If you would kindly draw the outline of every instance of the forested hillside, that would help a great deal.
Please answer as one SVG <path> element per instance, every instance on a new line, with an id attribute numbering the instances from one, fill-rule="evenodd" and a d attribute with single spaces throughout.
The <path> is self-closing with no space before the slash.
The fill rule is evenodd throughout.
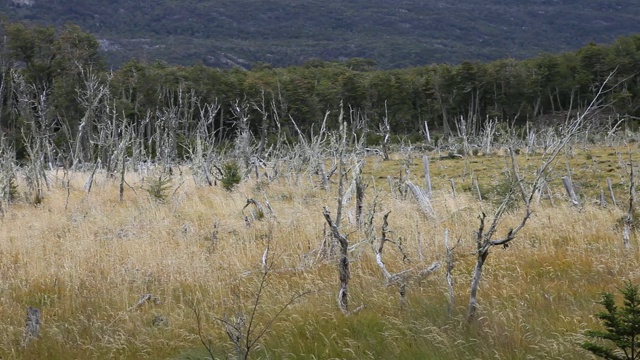
<path id="1" fill-rule="evenodd" d="M 163 0 L 148 2 L 124 0 L 104 1 L 50 0 L 2 0 L 0 4 L 0 13 L 11 21 L 26 20 L 41 24 L 61 26 L 71 21 L 97 36 L 110 64 L 120 65 L 132 58 L 152 61 L 160 59 L 172 64 L 192 65 L 201 62 L 206 65 L 227 67 L 234 66 L 248 67 L 257 62 L 269 63 L 276 67 L 301 64 L 308 59 L 341 60 L 356 57 L 372 59 L 382 68 L 397 68 L 438 63 L 459 63 L 465 60 L 486 61 L 509 57 L 522 58 L 535 56 L 541 53 L 574 50 L 589 42 L 609 43 L 619 36 L 632 34 L 640 29 L 640 3 L 632 0 L 510 1 L 491 0 L 487 1 L 468 0 L 450 1 L 420 0 L 394 1 L 381 0 L 331 1 L 252 0 L 184 1 Z"/>

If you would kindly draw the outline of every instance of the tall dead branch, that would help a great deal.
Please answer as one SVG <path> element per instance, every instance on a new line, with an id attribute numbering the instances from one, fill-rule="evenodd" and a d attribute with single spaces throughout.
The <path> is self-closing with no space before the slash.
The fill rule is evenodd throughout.
<path id="1" fill-rule="evenodd" d="M 383 137 L 381 147 L 382 145 L 382 150 L 383 160 L 387 161 L 391 158 L 389 158 L 388 150 L 388 146 L 390 139 L 390 126 L 388 116 L 387 102 L 385 99 L 385 115 L 383 121 L 380 125 L 380 135 Z"/>
<path id="2" fill-rule="evenodd" d="M 423 162 L 425 181 L 426 196 L 430 199 L 432 198 L 432 187 L 430 175 L 429 158 L 426 154 L 423 157 Z"/>
<path id="3" fill-rule="evenodd" d="M 50 101 L 49 97 L 51 90 L 45 87 L 41 88 L 32 84 L 28 84 L 26 79 L 17 71 L 11 71 L 11 79 L 13 91 L 16 98 L 16 110 L 20 115 L 25 124 L 22 130 L 23 145 L 28 155 L 28 162 L 25 173 L 29 189 L 31 193 L 31 201 L 35 204 L 39 203 L 43 196 L 44 186 L 49 190 L 50 184 L 44 169 L 47 163 L 52 164 L 54 157 L 54 145 L 51 140 L 51 134 L 55 120 L 51 114 Z"/>
<path id="4" fill-rule="evenodd" d="M 346 236 L 340 232 L 340 222 L 341 220 L 345 194 L 344 189 L 344 179 L 346 176 L 345 161 L 344 159 L 346 147 L 346 124 L 342 123 L 343 115 L 342 106 L 339 118 L 341 121 L 341 139 L 338 151 L 339 155 L 339 180 L 337 206 L 335 222 L 331 217 L 328 208 L 324 207 L 323 215 L 330 229 L 333 238 L 339 244 L 340 250 L 340 255 L 338 265 L 340 285 L 340 289 L 338 293 L 338 303 L 339 307 L 344 314 L 349 314 L 348 285 L 350 278 L 350 270 L 348 253 L 349 247 L 349 242 Z"/>
<path id="5" fill-rule="evenodd" d="M 83 80 L 83 90 L 77 89 L 77 97 L 78 101 L 84 110 L 84 114 L 80 120 L 75 141 L 75 147 L 72 156 L 73 162 L 72 169 L 76 169 L 79 164 L 83 162 L 90 161 L 92 143 L 96 142 L 101 146 L 101 142 L 91 138 L 97 128 L 96 124 L 99 119 L 97 119 L 101 113 L 101 108 L 105 101 L 109 96 L 109 87 L 99 79 L 98 74 L 91 68 L 84 69 L 81 65 L 78 67 Z"/>
<path id="6" fill-rule="evenodd" d="M 364 183 L 362 179 L 362 162 L 358 162 L 355 166 L 354 175 L 354 183 L 356 194 L 356 216 L 355 214 L 357 227 L 361 228 L 363 224 L 363 215 L 364 203 L 365 191 L 368 185 Z"/>
<path id="7" fill-rule="evenodd" d="M 307 295 L 308 291 L 296 293 L 289 297 L 288 301 L 279 307 L 273 315 L 260 314 L 269 284 L 269 280 L 273 270 L 273 262 L 268 261 L 269 243 L 263 257 L 261 275 L 257 282 L 257 287 L 247 307 L 239 302 L 225 308 L 225 313 L 221 316 L 212 317 L 223 326 L 228 339 L 235 351 L 237 359 L 248 360 L 253 350 L 257 348 L 259 342 L 286 310 L 299 299 Z M 196 303 L 192 302 L 190 307 L 195 316 L 198 334 L 201 342 L 213 360 L 214 355 L 212 340 L 204 334 L 202 312 Z"/>
<path id="8" fill-rule="evenodd" d="M 26 317 L 25 326 L 22 343 L 26 347 L 32 341 L 40 337 L 41 317 L 40 317 L 41 313 L 40 309 L 29 306 L 27 309 L 27 313 Z"/>
<path id="9" fill-rule="evenodd" d="M 341 233 L 336 222 L 332 220 L 328 209 L 324 207 L 323 215 L 330 229 L 332 236 L 340 244 L 340 256 L 338 265 L 340 285 L 340 289 L 338 295 L 338 303 L 339 307 L 344 314 L 349 314 L 348 299 L 348 285 L 350 278 L 350 265 L 348 255 L 349 242 L 346 236 Z"/>
<path id="10" fill-rule="evenodd" d="M 565 122 L 563 137 L 550 144 L 542 158 L 543 162 L 536 172 L 536 177 L 527 191 L 523 180 L 519 172 L 514 150 L 510 147 L 511 170 L 516 184 L 511 188 L 509 193 L 495 213 L 493 219 L 488 228 L 486 228 L 487 215 L 483 212 L 479 217 L 480 224 L 476 233 L 476 262 L 471 283 L 470 296 L 467 318 L 470 321 L 474 319 L 478 308 L 477 295 L 478 288 L 482 275 L 483 267 L 489 254 L 490 249 L 494 246 L 508 247 L 510 242 L 514 240 L 516 236 L 525 226 L 532 213 L 531 203 L 534 196 L 545 181 L 553 167 L 555 160 L 563 148 L 584 128 L 586 118 L 600 107 L 600 95 L 605 92 L 604 87 L 614 74 L 612 73 L 602 85 L 594 99 L 583 113 L 578 115 L 571 121 Z M 505 213 L 510 199 L 515 193 L 519 193 L 524 207 L 520 221 L 515 228 L 511 228 L 502 238 L 495 239 L 498 224 Z"/>
<path id="11" fill-rule="evenodd" d="M 435 212 L 432 205 L 431 201 L 426 191 L 411 182 L 411 181 L 407 180 L 406 185 L 413 195 L 422 211 L 431 218 L 435 218 L 436 216 Z"/>
<path id="12" fill-rule="evenodd" d="M 215 119 L 221 108 L 216 99 L 213 102 L 202 105 L 198 104 L 199 113 L 199 117 L 194 136 L 194 141 L 190 142 L 186 149 L 189 153 L 194 181 L 198 184 L 204 183 L 209 186 L 215 185 L 212 177 L 213 163 L 215 155 L 216 138 L 215 131 L 212 130 L 215 124 Z"/>
<path id="13" fill-rule="evenodd" d="M 612 182 L 610 178 L 607 178 L 607 184 L 612 202 L 614 207 L 618 207 L 617 203 L 613 189 Z"/>
<path id="14" fill-rule="evenodd" d="M 399 284 L 399 291 L 401 303 L 404 303 L 406 296 L 406 286 L 411 277 L 417 277 L 422 278 L 432 273 L 440 267 L 440 263 L 436 261 L 428 267 L 423 269 L 412 268 L 406 269 L 396 273 L 391 273 L 387 268 L 383 260 L 383 252 L 385 244 L 388 242 L 396 245 L 401 252 L 404 258 L 407 258 L 407 255 L 402 248 L 401 244 L 397 243 L 390 239 L 388 235 L 391 231 L 389 228 L 388 219 L 391 212 L 389 210 L 383 217 L 383 224 L 381 228 L 381 236 L 379 245 L 375 250 L 376 258 L 376 262 L 380 269 L 385 279 L 385 285 L 389 286 L 393 284 Z"/>
<path id="15" fill-rule="evenodd" d="M 563 176 L 562 179 L 563 184 L 568 195 L 571 203 L 575 206 L 579 206 L 580 205 L 576 194 L 575 193 L 571 180 L 568 176 Z"/>
<path id="16" fill-rule="evenodd" d="M 446 274 L 445 276 L 447 284 L 448 292 L 448 300 L 447 312 L 450 317 L 452 316 L 453 308 L 455 301 L 453 271 L 455 264 L 454 254 L 453 252 L 457 246 L 461 243 L 461 238 L 459 238 L 454 246 L 450 248 L 449 241 L 449 232 L 446 228 L 444 236 L 445 250 Z"/>
<path id="17" fill-rule="evenodd" d="M 629 182 L 630 180 L 629 197 L 629 205 L 627 213 L 624 217 L 623 222 L 624 222 L 623 233 L 623 243 L 626 249 L 630 249 L 630 238 L 631 230 L 634 220 L 633 216 L 634 214 L 633 208 L 634 204 L 635 191 L 634 170 L 633 162 L 631 158 L 631 154 L 629 154 L 630 166 L 630 175 Z"/>
<path id="18" fill-rule="evenodd" d="M 531 202 L 540 182 L 539 180 L 543 173 L 539 172 L 533 186 L 528 194 L 525 190 L 523 182 L 518 172 L 514 151 L 510 149 L 511 162 L 513 175 L 515 178 L 524 206 L 523 216 L 520 222 L 515 228 L 511 228 L 503 238 L 497 239 L 493 238 L 496 232 L 500 220 L 506 211 L 511 197 L 516 190 L 512 188 L 494 215 L 493 220 L 489 228 L 485 230 L 485 223 L 487 216 L 484 212 L 479 216 L 480 224 L 476 234 L 476 264 L 472 279 L 469 306 L 468 315 L 467 317 L 470 322 L 474 317 L 478 307 L 477 300 L 477 293 L 479 284 L 482 274 L 484 264 L 488 256 L 491 247 L 501 245 L 506 248 L 519 232 L 526 224 L 532 213 L 531 206 Z"/>

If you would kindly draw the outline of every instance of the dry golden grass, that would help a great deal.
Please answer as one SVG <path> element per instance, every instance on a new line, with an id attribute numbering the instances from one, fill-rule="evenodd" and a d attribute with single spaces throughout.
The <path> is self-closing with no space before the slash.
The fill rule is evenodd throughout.
<path id="1" fill-rule="evenodd" d="M 299 184 L 283 177 L 268 185 L 247 180 L 231 193 L 219 187 L 196 187 L 188 176 L 166 203 L 153 202 L 141 188 L 142 180 L 134 175 L 126 177 L 138 194 L 127 188 L 124 201 L 119 203 L 117 182 L 99 174 L 90 195 L 82 189 L 87 174 L 74 174 L 69 195 L 58 179 L 39 207 L 19 202 L 8 207 L 0 225 L 0 359 L 204 358 L 205 354 L 198 338 L 193 303 L 204 313 L 203 331 L 212 338 L 217 357 L 233 353 L 221 324 L 212 318 L 251 310 L 265 248 L 268 242 L 274 264 L 255 319 L 262 326 L 296 293 L 311 292 L 290 306 L 261 341 L 252 358 L 417 358 L 582 359 L 587 355 L 577 346 L 582 330 L 596 326 L 593 314 L 601 310 L 595 304 L 601 291 L 613 291 L 625 280 L 640 282 L 638 247 L 635 237 L 632 250 L 625 250 L 616 223 L 623 214 L 622 210 L 597 207 L 591 203 L 608 175 L 614 179 L 620 204 L 626 201 L 623 169 L 617 162 L 624 149 L 581 149 L 566 161 L 581 186 L 584 206 L 580 209 L 566 205 L 559 180 L 551 183 L 556 196 L 554 208 L 544 198 L 527 225 L 508 249 L 492 248 L 479 290 L 479 320 L 469 325 L 464 318 L 474 261 L 474 235 L 481 210 L 492 214 L 492 202 L 479 203 L 469 191 L 470 173 L 488 190 L 506 162 L 500 156 L 471 158 L 467 160 L 433 160 L 435 222 L 422 214 L 414 202 L 390 193 L 385 178 L 398 175 L 404 160 L 397 158 L 389 163 L 370 158 L 364 173 L 376 177 L 377 209 L 374 225 L 379 236 L 382 213 L 392 211 L 389 220 L 392 235 L 409 256 L 407 261 L 392 244 L 385 248 L 384 259 L 390 271 L 425 268 L 434 261 L 444 261 L 444 231 L 448 228 L 451 240 L 462 239 L 455 253 L 458 261 L 454 270 L 456 302 L 452 318 L 446 312 L 446 284 L 442 267 L 429 277 L 409 282 L 406 303 L 400 304 L 397 285 L 386 288 L 371 245 L 364 241 L 353 248 L 350 290 L 351 308 L 365 303 L 366 309 L 348 318 L 337 309 L 338 276 L 335 261 L 318 259 L 316 251 L 322 242 L 324 227 L 322 207 L 327 204 L 335 216 L 337 185 L 325 193 L 314 179 L 302 176 Z M 21 345 L 27 305 L 42 309 L 41 337 L 25 347 Z M 246 225 L 242 209 L 248 198 L 270 202 L 276 215 Z M 346 205 L 342 229 L 354 245 L 365 237 L 353 224 L 354 204 Z M 519 222 L 522 215 L 516 208 L 502 220 L 501 234 Z M 422 171 L 416 158 L 412 163 L 412 179 L 419 184 Z M 152 294 L 160 300 L 135 306 L 142 294 Z M 451 195 L 448 179 L 453 177 L 459 185 L 457 198 Z M 375 199 L 371 185 L 366 194 L 367 209 Z M 520 156 L 521 169 L 533 169 L 524 157 Z M 422 239 L 423 262 L 418 257 L 418 238 Z M 183 179 L 174 177 L 174 190 Z M 166 322 L 153 324 L 160 315 Z"/>

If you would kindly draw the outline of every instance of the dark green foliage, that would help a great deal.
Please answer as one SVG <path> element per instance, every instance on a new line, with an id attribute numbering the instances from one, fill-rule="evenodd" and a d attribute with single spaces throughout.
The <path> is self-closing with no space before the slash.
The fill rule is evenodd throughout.
<path id="1" fill-rule="evenodd" d="M 597 303 L 605 307 L 605 311 L 596 314 L 597 318 L 601 320 L 604 326 L 604 330 L 589 330 L 584 334 L 596 340 L 595 342 L 589 341 L 582 342 L 581 346 L 595 355 L 605 359 L 617 360 L 630 359 L 640 359 L 640 296 L 638 287 L 628 281 L 620 291 L 623 297 L 623 307 L 616 306 L 614 295 L 610 293 L 603 293 L 602 300 Z M 613 344 L 615 348 L 608 347 Z"/>
<path id="2" fill-rule="evenodd" d="M 169 191 L 172 187 L 172 180 L 170 176 L 160 175 L 157 179 L 153 179 L 149 181 L 147 187 L 143 188 L 150 196 L 154 200 L 160 202 L 164 202 L 167 200 Z"/>
<path id="3" fill-rule="evenodd" d="M 242 179 L 239 164 L 235 161 L 229 161 L 223 165 L 222 176 L 220 180 L 224 189 L 230 192 L 236 185 L 240 183 L 241 179 Z"/>
<path id="4" fill-rule="evenodd" d="M 413 144 L 424 141 L 422 131 L 426 122 L 435 145 L 457 133 L 456 121 L 462 118 L 469 119 L 467 132 L 478 134 L 484 127 L 483 119 L 496 119 L 499 131 L 511 127 L 537 126 L 536 120 L 543 115 L 545 126 L 564 122 L 569 108 L 582 109 L 593 99 L 605 76 L 617 69 L 601 100 L 610 106 L 607 110 L 630 119 L 640 116 L 640 83 L 637 72 L 640 67 L 640 35 L 621 38 L 607 46 L 590 44 L 578 52 L 555 55 L 547 54 L 525 61 L 509 58 L 488 63 L 466 62 L 459 65 L 440 64 L 399 70 L 377 70 L 370 61 L 359 59 L 331 63 L 314 58 L 301 66 L 282 68 L 259 67 L 254 71 L 244 71 L 238 68 L 223 70 L 199 65 L 187 67 L 132 61 L 111 74 L 104 71 L 96 52 L 97 40 L 73 25 L 57 29 L 6 23 L 7 47 L 0 50 L 0 65 L 7 64 L 5 70 L 0 69 L 0 104 L 0 130 L 16 150 L 19 162 L 27 157 L 23 135 L 35 130 L 24 120 L 33 117 L 27 106 L 16 106 L 17 98 L 38 98 L 46 88 L 46 127 L 39 130 L 63 152 L 73 148 L 82 118 L 89 116 L 81 141 L 83 162 L 100 157 L 106 164 L 108 150 L 92 143 L 90 139 L 99 138 L 98 130 L 106 126 L 106 112 L 117 114 L 115 121 L 129 126 L 150 158 L 158 158 L 157 139 L 167 133 L 176 134 L 176 142 L 170 159 L 187 156 L 185 149 L 193 146 L 201 114 L 197 108 L 216 99 L 220 107 L 212 116 L 205 132 L 215 135 L 218 145 L 232 140 L 237 133 L 237 118 L 230 109 L 234 101 L 243 100 L 248 104 L 273 104 L 274 109 L 266 112 L 267 136 L 270 146 L 278 136 L 292 143 L 300 140 L 291 118 L 304 134 L 318 133 L 320 122 L 328 111 L 327 130 L 337 130 L 341 102 L 348 123 L 359 116 L 366 118 L 367 132 L 360 128 L 358 134 L 367 134 L 367 146 L 380 146 L 383 119 L 388 117 L 392 143 L 403 141 Z M 89 71 L 99 86 L 108 86 L 108 96 L 89 108 L 77 95 L 86 92 Z M 32 94 L 19 94 L 10 90 L 14 84 L 6 77 L 12 72 L 22 74 L 30 90 L 32 82 L 36 87 Z M 248 106 L 249 128 L 254 138 L 260 138 L 262 115 L 256 107 Z M 171 108 L 180 121 L 170 126 L 162 116 Z M 280 126 L 276 129 L 276 111 Z M 623 126 L 632 127 L 630 121 Z"/>
<path id="5" fill-rule="evenodd" d="M 521 197 L 519 195 L 519 188 L 516 180 L 510 172 L 506 172 L 493 179 L 480 179 L 478 182 L 483 199 L 498 207 L 504 204 L 506 212 L 517 209 L 521 201 Z M 477 189 L 473 188 L 471 192 L 475 193 Z"/>
<path id="6" fill-rule="evenodd" d="M 383 134 L 381 134 L 373 132 L 367 132 L 366 135 L 366 145 L 371 146 L 380 146 L 383 144 L 384 138 Z"/>
<path id="7" fill-rule="evenodd" d="M 16 176 L 11 176 L 5 187 L 5 189 L 3 189 L 3 196 L 9 203 L 13 203 L 18 201 L 20 198 L 20 194 L 17 183 L 15 177 Z"/>

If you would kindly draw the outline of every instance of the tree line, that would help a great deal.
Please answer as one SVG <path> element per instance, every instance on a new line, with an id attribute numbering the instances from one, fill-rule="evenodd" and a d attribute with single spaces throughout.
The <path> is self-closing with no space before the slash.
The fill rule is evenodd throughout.
<path id="1" fill-rule="evenodd" d="M 595 97 L 609 77 L 603 99 L 605 117 L 616 116 L 633 124 L 640 114 L 640 35 L 623 37 L 608 45 L 589 44 L 575 52 L 542 55 L 528 60 L 503 59 L 487 63 L 467 61 L 457 65 L 439 64 L 396 70 L 379 70 L 373 61 L 358 58 L 332 62 L 312 59 L 300 66 L 274 68 L 264 63 L 255 63 L 251 70 L 210 68 L 200 64 L 186 67 L 132 60 L 117 70 L 108 69 L 99 51 L 99 43 L 92 35 L 73 25 L 58 28 L 35 26 L 23 23 L 4 23 L 0 56 L 0 129 L 4 144 L 14 147 L 18 158 L 29 157 L 29 146 L 35 141 L 48 148 L 50 160 L 71 153 L 80 161 L 106 160 L 108 138 L 119 138 L 128 133 L 139 142 L 147 157 L 159 156 L 160 147 L 169 149 L 169 157 L 177 160 L 188 156 L 187 148 L 196 133 L 204 131 L 221 144 L 237 136 L 239 126 L 246 126 L 252 136 L 273 142 L 277 135 L 296 141 L 299 134 L 313 134 L 321 124 L 337 130 L 341 109 L 355 131 L 365 135 L 370 144 L 379 143 L 386 123 L 392 135 L 416 142 L 427 138 L 429 131 L 439 137 L 465 133 L 478 135 L 488 122 L 510 128 L 560 124 L 569 112 L 585 108 Z"/>

